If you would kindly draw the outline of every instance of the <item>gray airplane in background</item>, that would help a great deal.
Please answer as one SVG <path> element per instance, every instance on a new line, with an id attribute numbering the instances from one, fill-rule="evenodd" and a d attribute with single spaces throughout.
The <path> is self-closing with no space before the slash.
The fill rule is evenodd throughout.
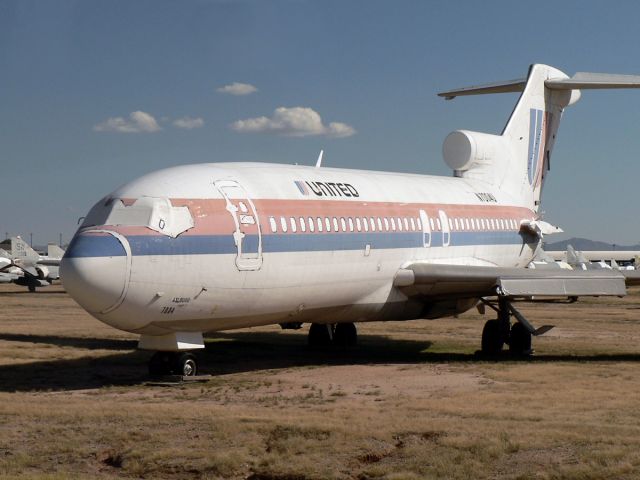
<path id="1" fill-rule="evenodd" d="M 17 236 L 5 240 L 0 243 L 0 283 L 14 283 L 28 287 L 29 291 L 35 291 L 37 287 L 42 287 L 50 285 L 52 281 L 59 278 L 59 264 L 64 253 L 63 249 L 54 244 L 48 244 L 48 255 L 44 256 L 35 251 L 21 237 Z"/>

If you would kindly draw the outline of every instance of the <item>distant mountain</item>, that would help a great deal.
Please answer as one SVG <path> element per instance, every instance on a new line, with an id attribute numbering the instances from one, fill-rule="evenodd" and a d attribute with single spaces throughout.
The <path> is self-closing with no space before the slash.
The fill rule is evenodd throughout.
<path id="1" fill-rule="evenodd" d="M 545 243 L 544 250 L 549 251 L 563 251 L 567 249 L 567 245 L 571 244 L 573 248 L 580 251 L 600 251 L 607 250 L 605 251 L 618 250 L 640 250 L 640 244 L 632 245 L 624 245 L 612 244 L 604 242 L 591 240 L 583 238 L 569 238 L 571 239 L 550 243 Z"/>

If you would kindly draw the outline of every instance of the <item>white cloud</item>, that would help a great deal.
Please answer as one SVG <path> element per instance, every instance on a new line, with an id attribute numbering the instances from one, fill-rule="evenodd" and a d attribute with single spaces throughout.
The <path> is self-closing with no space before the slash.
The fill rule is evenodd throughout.
<path id="1" fill-rule="evenodd" d="M 250 84 L 241 83 L 237 82 L 232 83 L 218 88 L 215 90 L 220 93 L 234 95 L 239 96 L 244 95 L 248 95 L 257 91 L 258 89 L 254 86 Z"/>
<path id="2" fill-rule="evenodd" d="M 121 117 L 111 117 L 101 123 L 94 126 L 92 130 L 100 132 L 142 133 L 151 133 L 161 130 L 161 128 L 154 117 L 146 112 L 138 111 L 130 112 L 128 119 Z"/>
<path id="3" fill-rule="evenodd" d="M 204 121 L 201 117 L 195 118 L 186 116 L 182 118 L 177 119 L 172 122 L 175 127 L 185 129 L 190 129 L 199 128 L 204 126 Z"/>
<path id="4" fill-rule="evenodd" d="M 354 128 L 344 123 L 336 122 L 332 122 L 327 126 L 324 125 L 320 116 L 315 110 L 307 107 L 279 107 L 274 112 L 271 118 L 263 116 L 236 121 L 230 125 L 233 130 L 242 133 L 273 133 L 281 135 L 298 137 L 323 135 L 336 138 L 347 137 L 355 134 L 356 132 Z"/>

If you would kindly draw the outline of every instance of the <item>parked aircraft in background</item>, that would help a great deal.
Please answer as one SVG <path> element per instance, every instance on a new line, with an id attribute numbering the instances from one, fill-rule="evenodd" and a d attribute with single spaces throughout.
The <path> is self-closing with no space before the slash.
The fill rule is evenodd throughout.
<path id="1" fill-rule="evenodd" d="M 634 269 L 640 266 L 639 257 L 640 259 L 640 251 L 634 250 L 609 250 L 605 251 L 593 250 L 576 251 L 571 245 L 567 245 L 567 250 L 561 251 L 547 251 L 546 253 L 552 258 L 557 261 L 567 261 L 575 259 L 577 263 L 593 262 L 600 263 L 606 263 L 614 268 L 620 268 L 629 269 L 630 266 Z"/>
<path id="2" fill-rule="evenodd" d="M 614 270 L 526 269 L 545 235 L 559 230 L 541 219 L 540 208 L 541 193 L 562 113 L 580 98 L 580 89 L 640 87 L 640 77 L 579 73 L 571 78 L 553 67 L 532 64 L 525 79 L 449 91 L 438 94 L 449 99 L 463 95 L 510 92 L 523 92 L 501 136 L 458 129 L 444 140 L 444 159 L 454 172 L 452 178 L 331 168 L 252 163 L 218 163 L 180 166 L 150 173 L 115 190 L 93 206 L 73 239 L 61 263 L 62 281 L 70 295 L 93 316 L 119 329 L 142 334 L 138 347 L 158 351 L 150 360 L 150 373 L 195 374 L 197 358 L 188 350 L 204 348 L 203 332 L 278 323 L 287 328 L 311 322 L 308 340 L 311 345 L 353 345 L 357 338 L 355 322 L 443 317 L 458 314 L 482 303 L 497 311 L 497 318 L 486 321 L 482 334 L 482 352 L 497 355 L 506 343 L 514 354 L 531 353 L 531 336 L 547 331 L 550 327 L 534 328 L 514 306 L 514 301 L 547 296 L 625 295 L 625 276 Z"/>
<path id="3" fill-rule="evenodd" d="M 12 281 L 17 284 L 27 286 L 30 291 L 35 291 L 37 287 L 48 286 L 54 280 L 59 279 L 59 265 L 64 252 L 59 246 L 49 245 L 48 250 L 49 255 L 43 256 L 34 250 L 20 236 L 14 236 L 0 243 L 0 254 L 4 259 L 0 265 L 0 280 L 4 283 Z"/>

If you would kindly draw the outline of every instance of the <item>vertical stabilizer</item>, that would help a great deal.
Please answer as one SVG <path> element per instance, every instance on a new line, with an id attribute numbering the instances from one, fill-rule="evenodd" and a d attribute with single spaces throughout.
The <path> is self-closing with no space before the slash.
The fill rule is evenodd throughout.
<path id="1" fill-rule="evenodd" d="M 538 211 L 545 178 L 550 168 L 551 156 L 564 108 L 579 99 L 579 91 L 567 90 L 550 90 L 545 85 L 546 81 L 552 79 L 557 80 L 569 78 L 566 74 L 552 67 L 544 65 L 531 65 L 524 90 L 509 120 L 502 133 L 502 137 L 508 142 L 512 153 L 512 158 L 499 186 L 521 200 L 528 206 L 533 206 L 534 210 Z"/>
<path id="2" fill-rule="evenodd" d="M 640 76 L 578 72 L 572 78 L 557 69 L 546 65 L 535 64 L 530 67 L 527 78 L 457 89 L 437 94 L 449 100 L 459 96 L 514 92 L 522 92 L 520 97 L 501 135 L 497 135 L 461 130 L 454 131 L 444 140 L 443 153 L 445 161 L 454 171 L 454 175 L 487 183 L 512 197 L 516 202 L 537 212 L 539 208 L 542 190 L 546 176 L 550 168 L 551 156 L 564 108 L 578 101 L 582 89 L 640 88 Z"/>
<path id="3" fill-rule="evenodd" d="M 28 243 L 23 240 L 19 235 L 15 237 L 11 237 L 11 255 L 14 260 L 18 260 L 27 263 L 33 263 L 37 262 L 40 256 L 37 252 L 30 247 Z"/>
<path id="4" fill-rule="evenodd" d="M 56 244 L 52 243 L 49 243 L 47 247 L 47 256 L 51 258 L 61 258 L 64 256 L 65 250 Z"/>

